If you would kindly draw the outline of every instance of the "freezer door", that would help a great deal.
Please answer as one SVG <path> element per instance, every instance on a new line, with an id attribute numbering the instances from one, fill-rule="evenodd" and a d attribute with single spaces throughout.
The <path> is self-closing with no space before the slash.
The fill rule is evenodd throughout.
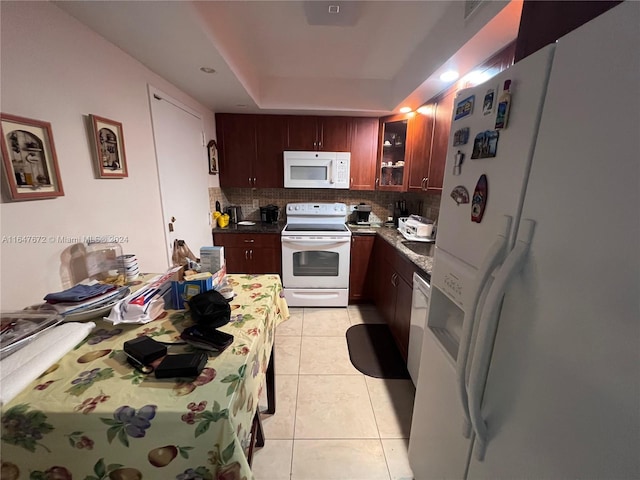
<path id="1" fill-rule="evenodd" d="M 554 47 L 551 45 L 504 71 L 482 85 L 462 91 L 458 94 L 456 102 L 475 96 L 473 114 L 452 121 L 436 243 L 438 247 L 478 269 L 487 249 L 493 243 L 495 232 L 500 229 L 504 215 L 511 216 L 517 223 L 532 153 Z M 491 89 L 497 98 L 502 90 L 505 80 L 511 80 L 512 102 L 508 128 L 500 130 L 495 157 L 472 159 L 475 137 L 482 132 L 494 130 L 496 119 L 495 99 L 492 113 L 485 115 L 483 111 L 483 99 Z M 457 204 L 450 194 L 459 185 L 465 186 L 471 198 L 478 181 L 482 174 L 486 175 L 488 186 L 487 204 L 481 223 L 471 222 L 471 204 Z M 455 131 L 469 127 L 469 139 L 467 145 L 453 146 Z M 460 175 L 454 175 L 455 154 L 459 151 L 465 155 Z M 514 245 L 512 233 L 509 245 Z"/>
<path id="2" fill-rule="evenodd" d="M 640 142 L 640 56 L 636 53 L 639 43 L 640 3 L 626 1 L 558 41 L 522 216 L 536 221 L 530 252 L 521 274 L 517 275 L 505 294 L 481 411 L 489 431 L 485 460 L 479 461 L 473 452 L 467 479 L 564 478 L 640 479 L 640 348 L 639 296 L 640 288 L 639 162 Z"/>

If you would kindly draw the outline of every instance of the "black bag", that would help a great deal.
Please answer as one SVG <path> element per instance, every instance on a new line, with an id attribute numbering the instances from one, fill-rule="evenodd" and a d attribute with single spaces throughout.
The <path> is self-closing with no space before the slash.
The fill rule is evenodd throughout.
<path id="1" fill-rule="evenodd" d="M 210 290 L 194 296 L 188 301 L 192 318 L 196 323 L 213 328 L 217 328 L 229 323 L 231 309 L 227 300 L 216 290 Z"/>

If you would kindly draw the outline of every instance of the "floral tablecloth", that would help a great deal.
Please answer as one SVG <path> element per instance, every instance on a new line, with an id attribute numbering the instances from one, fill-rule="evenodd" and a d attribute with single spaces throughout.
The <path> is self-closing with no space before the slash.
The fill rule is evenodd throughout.
<path id="1" fill-rule="evenodd" d="M 181 331 L 192 323 L 187 311 L 169 311 L 147 325 L 116 326 L 98 319 L 97 326 L 85 340 L 5 406 L 2 412 L 2 479 L 58 480 L 73 479 L 87 480 L 174 479 L 249 480 L 253 478 L 246 455 L 250 440 L 250 433 L 273 344 L 276 326 L 289 316 L 278 275 L 235 275 L 227 276 L 237 295 L 231 303 L 231 322 L 220 329 L 235 336 L 233 344 L 220 354 L 210 354 L 206 367 L 197 379 L 157 379 L 152 375 L 146 376 L 130 367 L 122 350 L 125 341 L 144 335 L 166 342 L 177 341 Z M 193 347 L 171 346 L 168 353 L 184 353 Z"/>

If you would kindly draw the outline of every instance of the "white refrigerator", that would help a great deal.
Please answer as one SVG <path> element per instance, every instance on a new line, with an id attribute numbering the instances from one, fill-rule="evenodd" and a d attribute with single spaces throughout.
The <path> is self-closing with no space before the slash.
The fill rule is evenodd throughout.
<path id="1" fill-rule="evenodd" d="M 430 305 L 423 343 L 408 454 L 415 479 L 640 479 L 640 55 L 640 3 L 626 1 L 479 86 L 459 92 L 454 109 L 436 245 Z M 500 101 L 506 80 L 510 81 L 511 102 L 506 126 L 495 133 Z M 474 205 L 474 192 L 485 174 L 486 189 L 480 184 L 475 198 L 485 200 Z M 462 138 L 469 127 L 468 143 L 452 146 Z M 472 214 L 482 213 L 480 223 L 472 221 Z"/>

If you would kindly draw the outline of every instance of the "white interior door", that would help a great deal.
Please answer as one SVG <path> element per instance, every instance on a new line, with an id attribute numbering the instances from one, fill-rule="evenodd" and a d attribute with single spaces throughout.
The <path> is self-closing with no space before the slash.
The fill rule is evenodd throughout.
<path id="1" fill-rule="evenodd" d="M 210 209 L 208 191 L 208 164 L 206 148 L 204 141 L 202 120 L 198 114 L 151 86 L 149 91 L 161 196 L 168 262 L 171 263 L 172 246 L 175 239 L 183 239 L 195 255 L 199 256 L 200 246 L 212 245 Z"/>

